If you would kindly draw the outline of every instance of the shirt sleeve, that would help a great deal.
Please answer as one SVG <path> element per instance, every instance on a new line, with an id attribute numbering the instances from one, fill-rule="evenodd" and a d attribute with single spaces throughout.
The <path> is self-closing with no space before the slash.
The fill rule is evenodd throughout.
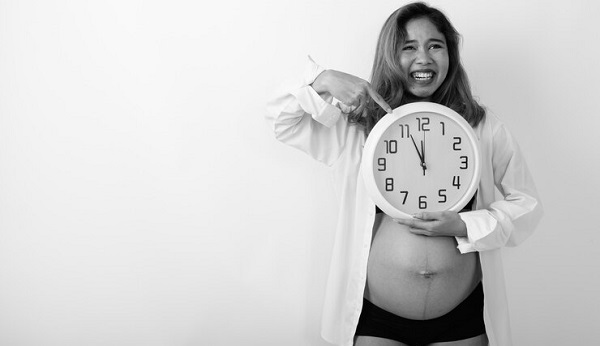
<path id="1" fill-rule="evenodd" d="M 342 152 L 349 129 L 349 125 L 340 109 L 332 105 L 337 101 L 329 94 L 320 95 L 310 86 L 318 76 L 325 70 L 309 57 L 301 78 L 288 81 L 281 86 L 267 104 L 266 120 L 270 122 L 276 138 L 280 141 L 298 149 L 306 153 L 315 159 L 329 165 L 333 165 Z"/>
<path id="2" fill-rule="evenodd" d="M 487 208 L 458 214 L 467 226 L 467 237 L 457 237 L 458 249 L 463 253 L 496 249 L 505 246 L 515 246 L 521 243 L 532 234 L 543 213 L 543 209 L 532 177 L 517 143 L 504 125 L 500 125 L 493 134 L 492 165 L 495 185 L 505 198 L 491 203 Z"/>

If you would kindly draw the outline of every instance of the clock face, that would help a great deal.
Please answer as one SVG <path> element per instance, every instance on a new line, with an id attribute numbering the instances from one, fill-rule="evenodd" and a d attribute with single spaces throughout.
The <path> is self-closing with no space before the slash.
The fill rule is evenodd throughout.
<path id="1" fill-rule="evenodd" d="M 480 161 L 477 139 L 470 125 L 459 115 L 451 109 L 434 103 L 418 102 L 399 107 L 393 113 L 382 118 L 370 133 L 364 148 L 362 170 L 367 189 L 374 201 L 386 214 L 396 217 L 408 217 L 418 212 L 451 210 L 458 211 L 467 204 L 477 188 L 480 174 Z"/>

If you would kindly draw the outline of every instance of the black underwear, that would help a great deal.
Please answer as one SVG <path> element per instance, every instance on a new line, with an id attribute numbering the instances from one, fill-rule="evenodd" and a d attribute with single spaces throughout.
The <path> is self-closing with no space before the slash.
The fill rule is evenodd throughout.
<path id="1" fill-rule="evenodd" d="M 483 316 L 483 290 L 481 281 L 471 294 L 453 310 L 446 314 L 437 318 L 425 320 L 413 320 L 404 318 L 382 309 L 365 299 L 355 335 L 360 336 L 369 336 L 395 340 L 411 346 L 425 345 L 436 342 L 445 342 L 462 340 L 474 337 L 485 333 L 485 326 Z"/>

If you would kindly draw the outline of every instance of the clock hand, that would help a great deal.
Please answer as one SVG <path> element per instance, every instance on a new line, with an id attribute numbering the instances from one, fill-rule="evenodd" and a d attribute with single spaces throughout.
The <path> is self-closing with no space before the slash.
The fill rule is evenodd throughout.
<path id="1" fill-rule="evenodd" d="M 412 134 L 410 136 L 416 150 L 418 155 L 421 162 L 421 163 L 422 168 L 424 164 L 424 160 L 423 156 L 419 150 L 413 137 Z M 422 145 L 422 142 L 421 143 Z"/>
<path id="2" fill-rule="evenodd" d="M 425 157 L 425 131 L 423 131 L 423 139 L 421 142 L 421 146 L 422 160 L 421 165 L 423 169 L 423 175 L 425 175 L 425 172 L 427 168 L 426 166 Z"/>

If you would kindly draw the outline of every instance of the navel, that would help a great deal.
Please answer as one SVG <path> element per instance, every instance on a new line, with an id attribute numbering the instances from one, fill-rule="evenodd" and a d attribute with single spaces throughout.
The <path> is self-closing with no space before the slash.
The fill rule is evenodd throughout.
<path id="1" fill-rule="evenodd" d="M 434 272 L 426 270 L 423 270 L 418 272 L 418 274 L 422 276 L 427 279 L 428 279 L 432 278 L 435 274 Z"/>

